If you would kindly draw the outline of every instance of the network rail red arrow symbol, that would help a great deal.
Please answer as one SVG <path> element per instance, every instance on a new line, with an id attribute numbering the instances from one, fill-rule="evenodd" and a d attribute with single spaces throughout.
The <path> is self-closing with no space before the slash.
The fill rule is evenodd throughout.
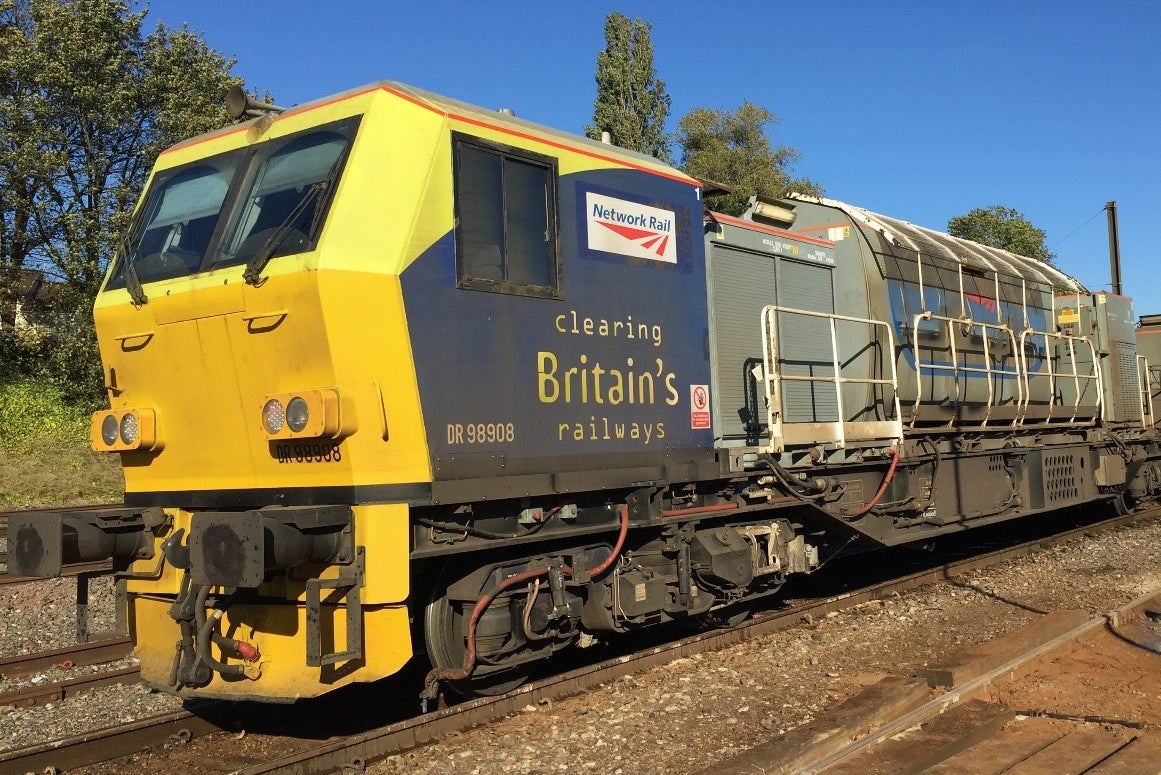
<path id="1" fill-rule="evenodd" d="M 652 250 L 659 256 L 663 256 L 670 235 L 654 231 L 636 228 L 620 224 L 616 224 L 603 221 L 596 222 L 617 234 L 638 244 L 643 248 Z"/>

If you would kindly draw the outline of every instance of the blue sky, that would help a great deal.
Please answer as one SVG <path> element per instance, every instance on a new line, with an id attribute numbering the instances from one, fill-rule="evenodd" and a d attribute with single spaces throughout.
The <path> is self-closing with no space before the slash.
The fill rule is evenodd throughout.
<path id="1" fill-rule="evenodd" d="M 1161 312 L 1161 248 L 1153 233 L 1161 208 L 1161 3 L 1063 0 L 943 2 L 768 2 L 764 3 L 656 2 L 406 2 L 270 0 L 153 0 L 145 26 L 190 24 L 216 50 L 238 59 L 233 72 L 286 107 L 381 79 L 398 80 L 487 107 L 512 107 L 521 117 L 579 133 L 593 115 L 595 55 L 603 46 L 603 17 L 614 10 L 652 22 L 656 69 L 672 98 L 671 128 L 692 107 L 734 108 L 746 99 L 770 108 L 782 121 L 771 133 L 773 142 L 797 147 L 803 157 L 794 172 L 822 183 L 828 196 L 942 231 L 950 217 L 997 203 L 1018 209 L 1047 233 L 1047 244 L 1058 256 L 1058 265 L 1094 290 L 1109 287 L 1105 201 L 1117 200 L 1125 292 L 1136 299 L 1138 313 Z"/>

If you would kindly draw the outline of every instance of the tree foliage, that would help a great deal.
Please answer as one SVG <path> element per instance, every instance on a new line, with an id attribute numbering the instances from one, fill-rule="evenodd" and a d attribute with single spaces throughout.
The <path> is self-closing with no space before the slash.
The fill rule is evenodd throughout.
<path id="1" fill-rule="evenodd" d="M 679 120 L 677 139 L 681 152 L 681 167 L 688 174 L 699 179 L 724 183 L 733 190 L 729 194 L 707 195 L 707 206 L 724 214 L 739 215 L 745 210 L 749 197 L 756 195 L 766 198 L 777 198 L 792 190 L 817 196 L 822 194 L 822 188 L 808 179 L 791 180 L 789 171 L 801 156 L 794 147 L 772 145 L 767 135 L 767 127 L 778 124 L 778 118 L 767 108 L 746 101 L 736 110 L 695 108 Z"/>
<path id="2" fill-rule="evenodd" d="M 229 124 L 222 99 L 228 86 L 241 81 L 229 73 L 235 62 L 210 49 L 197 32 L 158 25 L 152 33 L 142 32 L 145 12 L 131 13 L 126 0 L 0 0 L 0 302 L 11 302 L 18 293 L 21 269 L 34 268 L 65 284 L 50 310 L 41 310 L 39 324 L 0 335 L 0 382 L 28 375 L 59 388 L 68 399 L 84 404 L 103 401 L 104 391 L 90 308 L 94 295 L 158 153 L 179 140 Z"/>
<path id="3" fill-rule="evenodd" d="M 664 126 L 672 104 L 664 82 L 656 77 L 653 65 L 652 25 L 640 19 L 631 20 L 619 12 L 613 12 L 606 17 L 605 28 L 606 48 L 597 54 L 597 96 L 594 108 L 593 125 L 586 126 L 586 135 L 593 139 L 600 139 L 602 131 L 609 131 L 614 144 L 668 161 L 672 159 Z"/>
<path id="4" fill-rule="evenodd" d="M 148 36 L 141 31 L 146 11 L 131 13 L 124 0 L 0 0 L 0 284 L 6 279 L 8 289 L 21 267 L 34 266 L 90 296 L 98 285 L 158 152 L 180 139 L 228 124 L 222 97 L 228 86 L 241 80 L 229 74 L 234 61 L 210 49 L 196 32 L 159 26 Z"/>
<path id="5" fill-rule="evenodd" d="M 948 223 L 948 230 L 951 235 L 1009 251 L 1016 254 L 1051 264 L 1055 258 L 1045 245 L 1046 232 L 1034 226 L 1025 216 L 1015 209 L 997 205 L 986 208 L 976 208 L 966 214 L 951 218 Z"/>

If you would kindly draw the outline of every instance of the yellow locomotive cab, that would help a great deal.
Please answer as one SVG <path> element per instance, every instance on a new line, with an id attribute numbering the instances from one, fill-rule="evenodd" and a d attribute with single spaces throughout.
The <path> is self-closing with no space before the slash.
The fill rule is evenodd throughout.
<path id="1" fill-rule="evenodd" d="M 152 553 L 127 569 L 130 617 L 145 678 L 156 686 L 211 695 L 289 699 L 395 673 L 412 655 L 407 608 L 408 495 L 431 481 L 399 283 L 412 221 L 405 206 L 389 209 L 393 197 L 419 198 L 435 148 L 435 137 L 417 138 L 407 113 L 431 113 L 375 87 L 188 142 L 162 155 L 139 208 L 129 258 L 114 264 L 94 310 L 113 410 L 93 415 L 93 449 L 122 453 L 128 506 L 163 508 L 162 524 L 151 529 Z M 259 567 L 248 579 L 262 599 L 281 603 L 230 602 L 216 624 L 174 622 L 169 609 L 184 593 L 178 546 L 221 566 L 253 559 L 215 547 L 273 531 L 344 545 L 307 551 L 282 573 Z M 252 646 L 253 664 L 236 651 L 211 645 L 217 670 L 173 657 L 182 625 L 192 630 L 193 652 L 202 627 Z M 231 577 L 196 571 L 191 576 L 210 603 L 219 600 Z M 141 431 L 131 443 L 120 432 L 126 417 L 137 417 Z M 107 443 L 108 417 L 118 426 L 113 443 Z M 415 164 L 427 145 L 427 165 Z"/>

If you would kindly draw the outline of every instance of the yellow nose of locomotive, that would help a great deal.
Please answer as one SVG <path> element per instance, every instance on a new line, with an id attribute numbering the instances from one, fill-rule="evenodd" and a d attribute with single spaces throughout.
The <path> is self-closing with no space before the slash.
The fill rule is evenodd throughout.
<path id="1" fill-rule="evenodd" d="M 147 682 L 179 693 L 288 699 L 315 694 L 354 680 L 372 680 L 394 673 L 411 655 L 408 615 L 408 500 L 422 493 L 431 479 L 396 260 L 383 260 L 384 244 L 399 243 L 408 221 L 377 226 L 383 152 L 401 153 L 399 142 L 383 142 L 395 125 L 374 108 L 385 96 L 374 89 L 286 112 L 280 117 L 196 139 L 163 154 L 138 211 L 127 250 L 112 269 L 94 310 L 111 407 L 92 416 L 90 445 L 97 451 L 120 454 L 125 474 L 126 506 L 115 521 L 83 521 L 74 526 L 96 552 L 118 531 L 134 536 L 114 561 L 127 570 L 131 628 Z M 48 542 L 54 558 L 72 551 L 56 538 Z M 34 536 L 61 531 L 54 523 Z"/>

